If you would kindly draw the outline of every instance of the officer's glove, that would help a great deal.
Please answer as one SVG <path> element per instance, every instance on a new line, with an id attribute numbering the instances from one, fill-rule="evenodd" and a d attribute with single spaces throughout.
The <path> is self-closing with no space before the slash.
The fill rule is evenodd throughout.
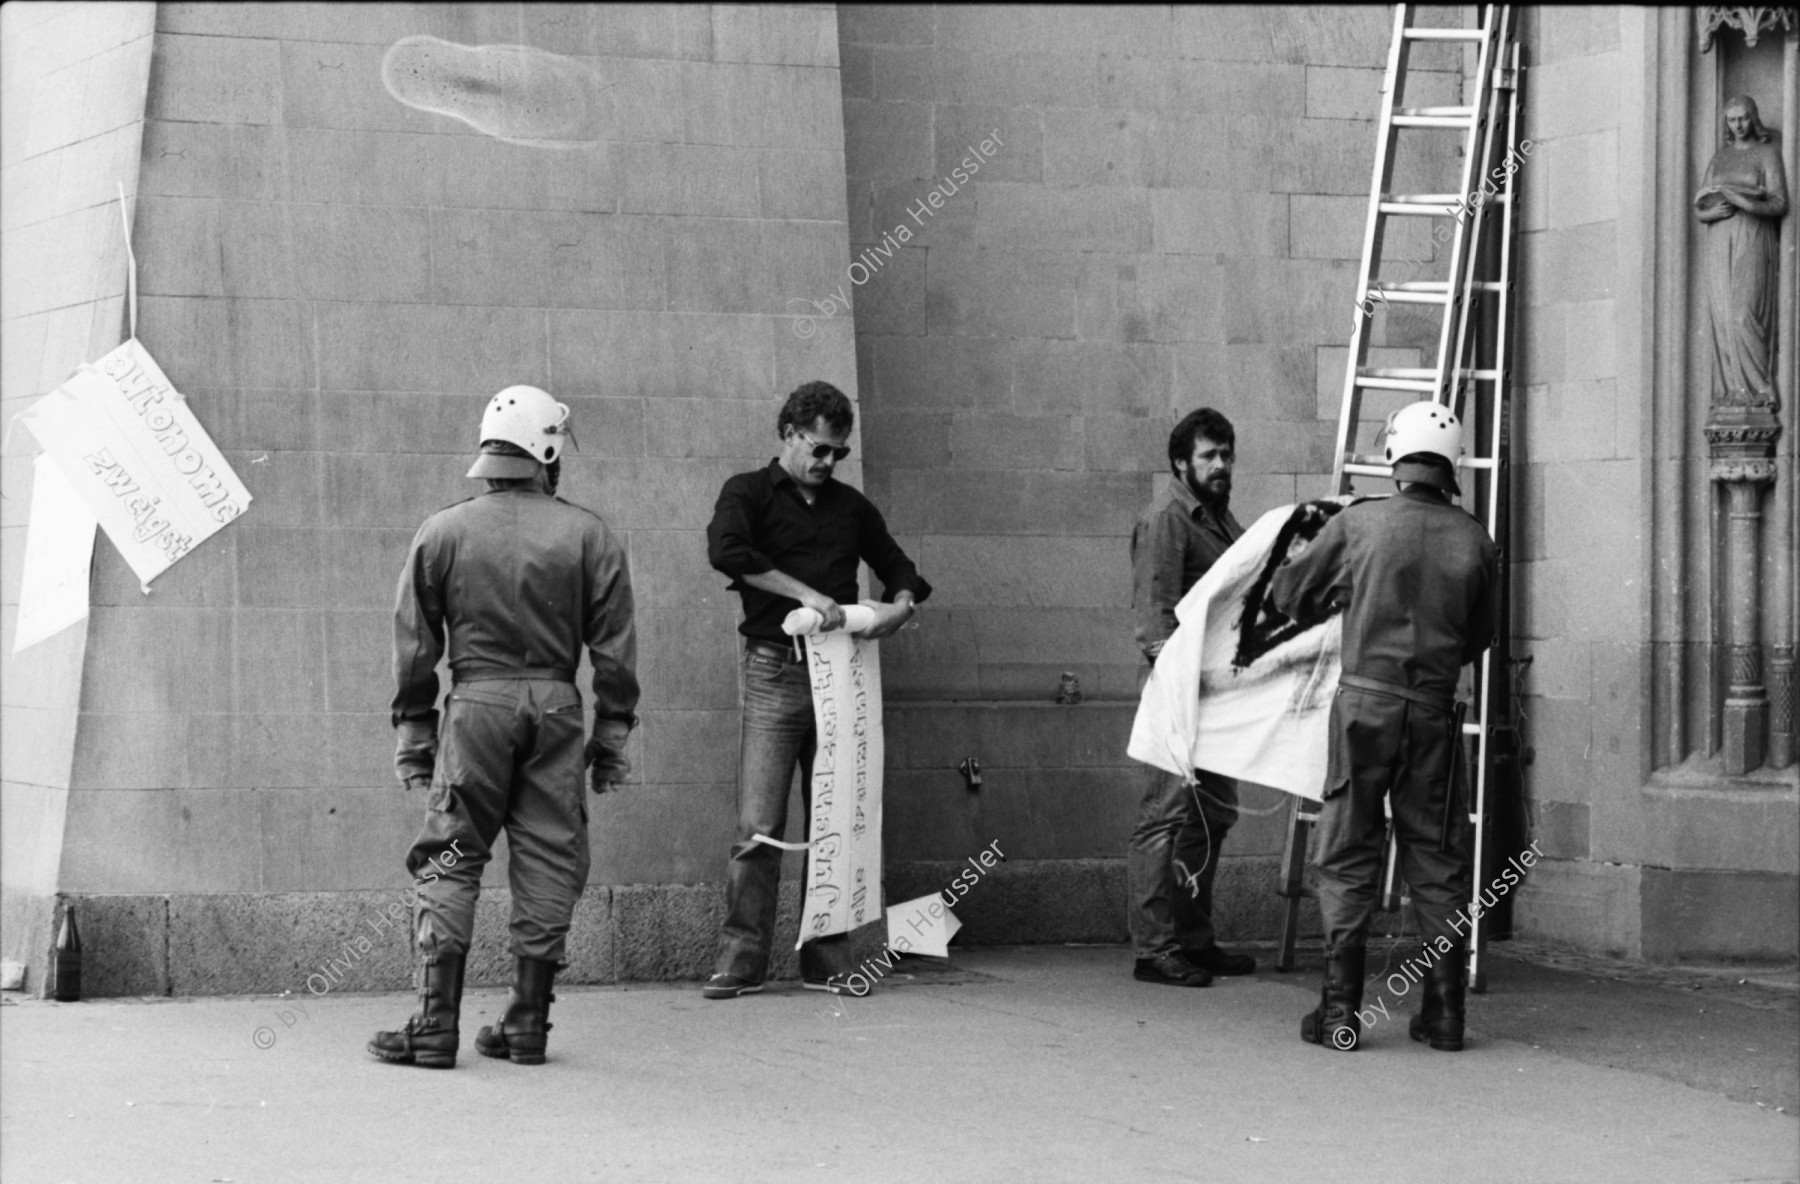
<path id="1" fill-rule="evenodd" d="M 406 789 L 429 788 L 433 778 L 438 741 L 434 722 L 427 720 L 401 720 L 397 725 L 396 773 Z"/>
<path id="2" fill-rule="evenodd" d="M 589 789 L 596 794 L 603 794 L 620 788 L 632 768 L 624 752 L 631 725 L 625 722 L 611 719 L 596 719 L 593 734 L 585 748 Z"/>

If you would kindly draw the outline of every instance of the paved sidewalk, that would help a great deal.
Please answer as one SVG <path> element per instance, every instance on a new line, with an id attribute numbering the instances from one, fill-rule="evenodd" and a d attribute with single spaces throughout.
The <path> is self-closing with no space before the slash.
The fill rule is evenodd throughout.
<path id="1" fill-rule="evenodd" d="M 433 1072 L 375 1063 L 362 1049 L 371 1032 L 406 1015 L 410 996 L 335 993 L 306 1001 L 305 1015 L 269 998 L 21 1003 L 0 1009 L 0 1174 L 8 1184 L 315 1181 L 448 1182 L 529 1178 L 559 1181 L 1072 1181 L 1580 1182 L 1795 1181 L 1799 1176 L 1800 993 L 1713 977 L 1696 989 L 1520 960 L 1497 945 L 1491 992 L 1471 999 L 1471 1048 L 1459 1055 L 1435 1053 L 1407 1040 L 1404 1023 L 1417 995 L 1400 1000 L 1351 1055 L 1301 1044 L 1297 1020 L 1316 997 L 1317 966 L 1186 990 L 1134 983 L 1127 949 L 1040 947 L 956 952 L 954 969 L 884 986 L 869 1000 L 840 1000 L 780 983 L 761 996 L 708 1003 L 693 984 L 559 989 L 548 1066 L 526 1069 L 475 1055 L 471 1035 L 503 1002 L 503 991 L 471 991 L 464 1005 L 464 1051 L 454 1072 Z"/>

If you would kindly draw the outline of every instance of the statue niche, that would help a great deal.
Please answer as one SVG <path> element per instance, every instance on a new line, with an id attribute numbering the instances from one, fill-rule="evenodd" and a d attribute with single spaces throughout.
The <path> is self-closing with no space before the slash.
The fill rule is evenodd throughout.
<path id="1" fill-rule="evenodd" d="M 1729 99 L 1724 108 L 1725 141 L 1709 164 L 1694 203 L 1698 220 L 1706 226 L 1704 249 L 1707 302 L 1711 333 L 1713 406 L 1779 411 L 1779 401 L 1774 379 L 1778 294 L 1780 222 L 1788 210 L 1788 191 L 1782 162 L 1752 98 L 1740 96 Z"/>

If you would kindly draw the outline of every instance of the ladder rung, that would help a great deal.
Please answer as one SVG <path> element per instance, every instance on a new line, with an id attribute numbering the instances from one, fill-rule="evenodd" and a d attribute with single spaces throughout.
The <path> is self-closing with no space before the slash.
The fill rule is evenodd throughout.
<path id="1" fill-rule="evenodd" d="M 1463 735 L 1480 736 L 1483 730 L 1480 724 L 1473 723 L 1464 723 L 1462 730 Z"/>
<path id="2" fill-rule="evenodd" d="M 1427 107 L 1423 108 L 1403 108 L 1396 111 L 1391 120 L 1392 126 L 1399 127 L 1464 129 L 1474 126 L 1476 119 L 1475 109 L 1468 107 Z"/>
<path id="3" fill-rule="evenodd" d="M 1486 29 L 1437 28 L 1423 27 L 1409 27 L 1404 30 L 1404 35 L 1407 39 L 1419 41 L 1464 41 L 1477 42 L 1486 40 L 1489 34 Z"/>
<path id="4" fill-rule="evenodd" d="M 1431 281 L 1388 284 L 1372 284 L 1368 293 L 1369 297 L 1393 303 L 1429 304 L 1443 304 L 1449 299 L 1449 284 L 1443 281 Z"/>
<path id="5" fill-rule="evenodd" d="M 1453 193 L 1441 194 L 1385 194 L 1380 203 L 1383 213 L 1416 214 L 1453 217 L 1467 202 L 1465 195 Z M 1487 203 L 1498 203 L 1510 200 L 1508 192 L 1500 189 L 1485 198 Z"/>
<path id="6" fill-rule="evenodd" d="M 1458 208 L 1458 199 L 1453 195 L 1443 195 L 1442 200 L 1424 201 L 1409 200 L 1401 201 L 1381 201 L 1378 205 L 1379 212 L 1386 215 L 1438 217 L 1454 217 Z"/>
<path id="7" fill-rule="evenodd" d="M 1430 394 L 1437 390 L 1435 380 L 1419 380 L 1388 377 L 1359 370 L 1355 384 L 1360 387 L 1377 389 L 1407 391 Z"/>
<path id="8" fill-rule="evenodd" d="M 1384 455 L 1366 454 L 1348 454 L 1346 458 L 1345 471 L 1352 471 L 1364 475 L 1391 476 L 1392 466 L 1387 463 Z M 1495 468 L 1497 462 L 1492 458 L 1466 456 L 1456 461 L 1456 467 L 1467 469 L 1490 470 Z"/>
<path id="9" fill-rule="evenodd" d="M 1379 293 L 1391 300 L 1420 303 L 1432 302 L 1419 299 L 1419 295 L 1429 294 L 1439 299 L 1448 293 L 1448 281 L 1404 281 L 1392 283 L 1373 282 L 1367 294 L 1373 296 Z M 1504 285 L 1498 281 L 1476 281 L 1471 286 L 1471 290 L 1486 293 L 1499 293 L 1504 291 Z"/>
<path id="10" fill-rule="evenodd" d="M 1391 126 L 1402 128 L 1431 128 L 1451 130 L 1468 130 L 1472 125 L 1472 121 L 1467 119 L 1436 117 L 1413 117 L 1396 115 L 1391 122 Z"/>
<path id="11" fill-rule="evenodd" d="M 1435 388 L 1437 371 L 1429 368 L 1363 367 L 1357 370 L 1358 385 L 1387 389 L 1406 390 L 1421 389 L 1431 393 Z M 1494 368 L 1457 369 L 1448 377 L 1453 384 L 1464 379 L 1491 382 L 1498 381 L 1499 372 Z"/>

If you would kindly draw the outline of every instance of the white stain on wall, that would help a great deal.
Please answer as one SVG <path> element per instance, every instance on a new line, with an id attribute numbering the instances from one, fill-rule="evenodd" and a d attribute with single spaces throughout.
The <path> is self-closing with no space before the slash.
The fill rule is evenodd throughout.
<path id="1" fill-rule="evenodd" d="M 522 45 L 466 46 L 427 35 L 415 35 L 396 42 L 383 57 L 382 79 L 391 97 L 410 107 L 459 119 L 481 132 L 512 143 L 549 149 L 580 148 L 600 139 L 613 120 L 611 85 L 603 83 L 594 69 L 577 59 Z"/>

